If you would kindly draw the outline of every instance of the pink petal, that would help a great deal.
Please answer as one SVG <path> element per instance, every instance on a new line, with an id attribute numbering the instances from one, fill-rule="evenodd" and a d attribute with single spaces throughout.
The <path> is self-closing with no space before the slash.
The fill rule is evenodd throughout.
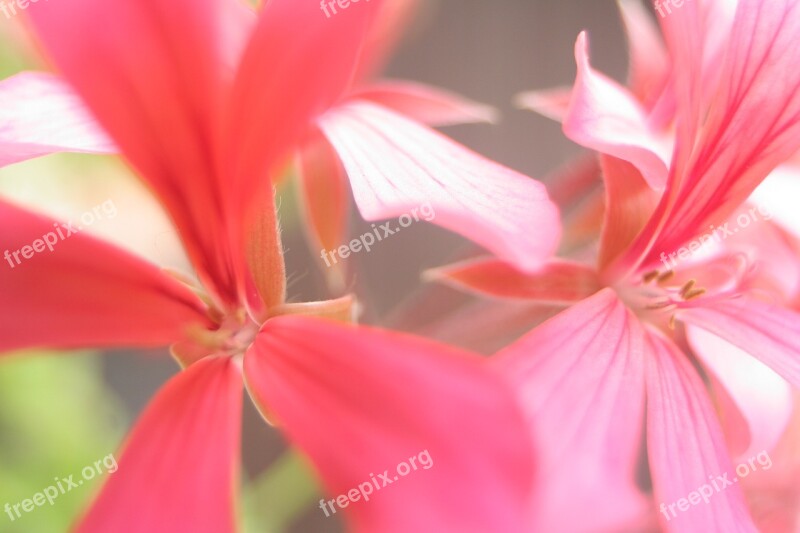
<path id="1" fill-rule="evenodd" d="M 0 232 L 0 253 L 4 254 L 0 268 L 0 293 L 3 297 L 0 312 L 0 351 L 34 347 L 68 348 L 92 346 L 163 346 L 182 339 L 189 331 L 211 326 L 204 312 L 204 305 L 188 288 L 162 273 L 158 268 L 123 251 L 83 233 L 73 234 L 61 224 L 0 201 L 0 227 L 14 229 Z"/>
<path id="2" fill-rule="evenodd" d="M 266 414 L 288 433 L 290 440 L 311 457 L 331 497 L 347 502 L 347 493 L 356 494 L 360 486 L 374 489 L 367 503 L 361 495 L 344 510 L 354 531 L 365 532 L 405 533 L 412 531 L 526 531 L 532 472 L 530 444 L 523 429 L 521 416 L 509 390 L 480 360 L 442 346 L 398 334 L 344 326 L 305 317 L 283 317 L 268 321 L 244 361 L 248 389 Z M 426 452 L 433 466 L 419 468 L 395 480 L 397 465 Z M 392 485 L 385 488 L 379 477 L 386 470 Z M 373 477 L 378 480 L 380 489 L 374 488 Z"/>
<path id="3" fill-rule="evenodd" d="M 800 4 L 789 0 L 779 0 L 767 3 L 760 0 L 741 0 L 732 32 L 736 37 L 728 40 L 727 58 L 722 65 L 721 83 L 713 99 L 714 104 L 698 136 L 682 134 L 679 139 L 680 155 L 672 170 L 671 182 L 660 208 L 632 254 L 650 250 L 647 260 L 655 261 L 662 252 L 670 253 L 713 224 L 719 223 L 736 210 L 775 167 L 793 155 L 800 147 L 800 71 L 794 67 L 800 62 L 800 50 L 796 45 L 800 29 Z"/>
<path id="4" fill-rule="evenodd" d="M 773 450 L 786 429 L 793 413 L 794 404 L 791 387 L 785 380 L 761 362 L 717 336 L 697 327 L 689 326 L 687 330 L 688 339 L 694 351 L 705 365 L 723 385 L 738 409 L 744 417 L 749 431 L 749 441 L 746 448 L 740 454 L 746 459 L 764 450 Z"/>
<path id="5" fill-rule="evenodd" d="M 586 34 L 582 33 L 577 41 L 575 50 L 578 72 L 569 109 L 563 125 L 566 136 L 581 145 L 629 162 L 639 170 L 653 189 L 664 188 L 672 146 L 668 139 L 650 127 L 646 111 L 627 89 L 592 69 L 589 63 Z"/>
<path id="6" fill-rule="evenodd" d="M 599 291 L 602 287 L 595 271 L 591 268 L 581 264 L 563 261 L 554 261 L 547 263 L 539 270 L 527 273 L 517 270 L 514 266 L 495 259 L 477 259 L 429 271 L 430 277 L 457 287 L 493 297 L 532 300 L 557 303 L 576 303 Z"/>
<path id="7" fill-rule="evenodd" d="M 669 58 L 662 38 L 652 16 L 639 0 L 620 0 L 618 4 L 626 32 L 629 51 L 629 84 L 634 95 L 646 106 L 655 103 L 663 89 L 670 71 Z"/>
<path id="8" fill-rule="evenodd" d="M 11 77 L 0 82 L 0 99 L 4 104 L 0 110 L 0 167 L 48 154 L 63 151 L 97 153 L 113 153 L 116 149 L 111 141 L 97 124 L 81 100 L 68 84 L 55 75 L 36 72 L 25 72 Z"/>
<path id="9" fill-rule="evenodd" d="M 551 89 L 525 92 L 518 95 L 515 99 L 517 105 L 522 108 L 536 112 L 559 123 L 563 122 L 566 118 L 572 96 L 572 88 L 568 87 L 558 87 Z"/>
<path id="10" fill-rule="evenodd" d="M 680 312 L 680 318 L 688 323 L 699 327 L 727 341 L 758 359 L 771 368 L 795 387 L 800 389 L 800 314 L 784 307 L 764 302 L 749 296 L 742 296 L 737 298 L 710 302 L 701 307 L 690 308 Z"/>
<path id="11" fill-rule="evenodd" d="M 477 122 L 495 122 L 497 111 L 489 106 L 472 101 L 449 91 L 409 81 L 381 81 L 369 85 L 354 92 L 350 98 L 368 100 L 381 105 L 418 122 L 431 126 L 445 126 Z"/>
<path id="12" fill-rule="evenodd" d="M 611 156 L 600 156 L 603 178 L 605 185 L 605 216 L 602 226 L 602 236 L 599 263 L 601 270 L 625 252 L 646 225 L 659 201 L 657 193 L 648 186 L 640 172 L 631 164 Z"/>
<path id="13" fill-rule="evenodd" d="M 704 385 L 689 361 L 672 343 L 656 335 L 651 335 L 648 345 L 647 372 L 647 444 L 654 487 L 654 495 L 662 527 L 665 531 L 679 533 L 706 533 L 710 531 L 741 532 L 757 532 L 750 516 L 739 484 L 735 482 L 736 472 L 726 449 L 722 431 Z M 726 477 L 732 484 L 726 487 L 718 476 Z M 706 495 L 706 500 L 701 499 L 700 490 Z"/>
<path id="14" fill-rule="evenodd" d="M 524 270 L 536 269 L 555 249 L 561 232 L 557 208 L 550 202 L 543 185 L 474 153 L 443 136 L 382 107 L 365 101 L 352 101 L 331 111 L 320 120 L 321 128 L 339 154 L 349 175 L 356 202 L 363 217 L 368 220 L 378 220 L 410 214 L 425 204 L 432 206 L 436 216 L 431 222 L 463 235 Z"/>
<path id="15" fill-rule="evenodd" d="M 223 302 L 230 303 L 237 296 L 225 241 L 219 237 L 228 222 L 220 204 L 221 179 L 216 170 L 221 164 L 219 149 L 219 120 L 232 77 L 232 50 L 242 47 L 242 34 L 249 31 L 252 20 L 243 15 L 241 2 L 229 0 L 178 0 L 166 2 L 158 0 L 74 0 L 67 2 L 49 3 L 46 9 L 32 9 L 28 11 L 45 50 L 144 179 L 154 190 L 173 218 L 200 278 Z M 98 24 L 113 19 L 118 24 Z M 238 23 L 239 34 L 231 28 Z"/>
<path id="16" fill-rule="evenodd" d="M 542 491 L 536 509 L 539 531 L 618 531 L 645 512 L 645 500 L 635 486 L 635 472 L 641 444 L 644 406 L 643 330 L 636 317 L 630 313 L 611 290 L 606 289 L 555 317 L 497 355 L 495 365 L 511 380 L 522 402 L 540 459 Z"/>
<path id="17" fill-rule="evenodd" d="M 196 533 L 233 533 L 236 529 L 235 497 L 238 491 L 238 476 L 242 403 L 242 385 L 241 372 L 231 358 L 207 358 L 193 365 L 169 381 L 159 392 L 140 418 L 128 439 L 118 463 L 118 470 L 110 475 L 101 493 L 77 528 L 78 533 L 174 533 L 180 531 Z"/>

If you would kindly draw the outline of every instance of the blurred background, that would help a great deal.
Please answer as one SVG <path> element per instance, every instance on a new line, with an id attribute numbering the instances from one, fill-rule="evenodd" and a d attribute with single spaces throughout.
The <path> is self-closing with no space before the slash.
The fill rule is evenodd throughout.
<path id="1" fill-rule="evenodd" d="M 481 153 L 540 180 L 579 152 L 561 133 L 559 124 L 514 107 L 513 96 L 523 91 L 573 83 L 574 75 L 573 45 L 580 30 L 589 30 L 593 63 L 600 70 L 620 80 L 626 75 L 626 48 L 614 0 L 423 0 L 423 7 L 387 69 L 386 77 L 414 80 L 442 87 L 499 108 L 503 117 L 497 125 L 474 125 L 446 128 L 445 133 Z M 37 352 L 4 356 L 0 370 L 0 505 L 19 502 L 51 484 L 54 477 L 72 474 L 115 451 L 125 433 L 154 393 L 178 368 L 166 353 L 50 354 Z M 464 240 L 426 224 L 415 224 L 366 253 L 357 254 L 348 259 L 348 287 L 360 297 L 364 322 L 414 331 L 488 353 L 495 347 L 481 342 L 480 333 L 490 336 L 492 324 L 481 315 L 470 326 L 470 336 L 438 324 L 470 303 L 452 290 L 423 284 L 420 273 L 475 252 Z M 113 158 L 59 155 L 0 169 L 0 195 L 64 218 L 73 217 L 112 198 L 119 215 L 94 225 L 90 231 L 135 249 L 159 264 L 180 267 L 186 264 L 172 230 L 146 192 L 122 164 Z M 343 530 L 335 517 L 326 518 L 317 507 L 318 489 L 306 467 L 250 407 L 246 415 L 243 443 L 245 483 L 243 511 L 247 531 L 333 532 Z M 300 224 L 292 185 L 281 190 L 281 212 L 292 301 L 328 298 L 320 253 L 310 251 Z M 63 532 L 96 490 L 97 483 L 65 495 L 55 506 L 44 506 L 15 523 L 0 515 L 0 532 Z M 0 18 L 0 72 L 4 77 L 24 69 L 41 66 L 20 35 L 20 20 Z M 350 235 L 359 235 L 370 229 L 354 215 Z M 519 316 L 515 309 L 489 309 L 494 317 Z"/>

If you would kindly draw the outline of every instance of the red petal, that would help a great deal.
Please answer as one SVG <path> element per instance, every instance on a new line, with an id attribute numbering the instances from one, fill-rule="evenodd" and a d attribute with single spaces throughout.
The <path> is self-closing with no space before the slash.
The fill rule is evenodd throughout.
<path id="1" fill-rule="evenodd" d="M 477 359 L 429 342 L 387 332 L 341 326 L 310 318 L 284 317 L 268 321 L 244 361 L 248 388 L 263 409 L 273 415 L 295 444 L 308 454 L 322 476 L 331 498 L 365 487 L 375 489 L 368 501 L 349 502 L 347 510 L 354 531 L 396 533 L 415 531 L 525 531 L 532 468 L 529 454 L 530 446 L 522 427 L 522 420 L 510 391 Z M 395 467 L 427 451 L 433 466 L 418 468 L 401 478 Z M 385 488 L 378 477 L 385 469 L 393 485 Z M 381 491 L 371 482 L 377 478 Z"/>
<path id="2" fill-rule="evenodd" d="M 0 201 L 0 226 L 15 230 L 0 232 L 0 251 L 4 254 L 0 268 L 0 293 L 3 297 L 0 312 L 0 351 L 31 347 L 47 347 L 62 348 L 133 345 L 140 346 L 163 346 L 182 339 L 189 329 L 210 326 L 202 303 L 188 288 L 167 276 L 152 265 L 110 245 L 82 233 L 69 235 L 69 230 L 54 221 Z"/>
<path id="3" fill-rule="evenodd" d="M 170 380 L 155 397 L 143 414 L 130 435 L 118 464 L 118 470 L 110 475 L 101 493 L 77 528 L 77 533 L 173 533 L 183 531 L 195 533 L 233 533 L 236 529 L 235 497 L 238 491 L 238 471 L 240 448 L 242 393 L 241 372 L 231 358 L 209 358 L 196 363 Z"/>
<path id="4" fill-rule="evenodd" d="M 736 472 L 726 449 L 722 431 L 704 385 L 689 361 L 670 341 L 651 335 L 648 348 L 647 383 L 647 441 L 656 503 L 659 507 L 661 525 L 665 531 L 677 533 L 706 533 L 710 531 L 741 532 L 756 532 L 744 500 L 740 485 L 734 481 Z M 726 477 L 732 484 L 726 487 L 716 476 Z"/>
<path id="5" fill-rule="evenodd" d="M 639 519 L 646 509 L 645 500 L 635 486 L 635 473 L 641 441 L 644 404 L 643 330 L 636 317 L 622 304 L 612 290 L 604 290 L 544 323 L 524 338 L 498 354 L 494 364 L 513 382 L 527 414 L 529 428 L 540 456 L 542 493 L 536 509 L 540 531 L 620 531 L 631 521 Z"/>
<path id="6" fill-rule="evenodd" d="M 418 213 L 422 205 L 433 209 L 431 222 L 461 234 L 525 270 L 535 269 L 554 252 L 560 235 L 560 225 L 557 208 L 551 203 L 544 188 L 540 183 L 480 156 L 439 134 L 373 103 L 362 101 L 352 101 L 329 112 L 321 119 L 321 128 L 338 152 L 348 173 L 358 207 L 363 217 L 369 221 L 410 215 L 415 208 Z"/>
<path id="7" fill-rule="evenodd" d="M 44 73 L 26 72 L 14 76 L 0 82 L 0 99 L 4 104 L 0 112 L 0 167 L 51 153 L 64 151 L 96 153 L 114 153 L 116 149 L 113 143 L 100 128 L 83 103 L 68 84 L 56 76 Z"/>
<path id="8" fill-rule="evenodd" d="M 405 81 L 380 81 L 360 89 L 351 95 L 352 98 L 372 101 L 421 123 L 431 126 L 445 126 L 477 122 L 495 122 L 497 111 L 490 107 L 464 98 L 454 93 L 418 83 Z"/>
<path id="9" fill-rule="evenodd" d="M 584 265 L 563 261 L 547 262 L 539 271 L 527 273 L 517 270 L 513 265 L 492 259 L 480 259 L 448 266 L 428 272 L 431 277 L 451 284 L 458 288 L 462 288 L 493 297 L 521 299 L 558 303 L 576 303 L 599 291 L 602 287 L 594 270 Z"/>
<path id="10" fill-rule="evenodd" d="M 219 199 L 221 182 L 216 172 L 220 164 L 218 144 L 220 114 L 231 76 L 232 49 L 241 47 L 241 35 L 231 29 L 238 22 L 238 32 L 247 32 L 250 21 L 243 14 L 241 3 L 228 0 L 178 0 L 166 2 L 159 0 L 72 0 L 29 11 L 38 35 L 52 58 L 126 156 L 155 191 L 172 216 L 200 277 L 226 301 L 235 298 L 233 281 L 224 240 L 219 237 L 226 226 Z M 98 23 L 113 20 L 114 24 Z"/>

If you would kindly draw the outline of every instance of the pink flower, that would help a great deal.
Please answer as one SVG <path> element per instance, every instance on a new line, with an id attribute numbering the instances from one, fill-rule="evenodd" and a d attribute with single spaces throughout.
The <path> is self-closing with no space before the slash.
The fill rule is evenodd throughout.
<path id="1" fill-rule="evenodd" d="M 346 164 L 361 212 L 368 218 L 388 217 L 423 199 L 436 207 L 438 223 L 467 235 L 527 269 L 538 265 L 558 241 L 557 213 L 539 184 L 482 158 L 370 98 L 347 92 L 374 12 L 383 4 L 374 0 L 327 20 L 316 1 L 270 0 L 258 16 L 236 1 L 62 0 L 30 10 L 38 37 L 64 77 L 38 73 L 21 74 L 2 84 L 4 121 L 0 133 L 0 163 L 7 164 L 59 150 L 102 152 L 118 149 L 157 196 L 178 230 L 199 279 L 180 281 L 130 254 L 81 233 L 64 237 L 55 250 L 4 267 L 0 276 L 0 351 L 37 347 L 170 347 L 186 369 L 168 382 L 145 411 L 126 443 L 118 468 L 77 528 L 85 532 L 164 531 L 221 532 L 235 530 L 242 384 L 259 407 L 312 460 L 330 495 L 344 494 L 379 472 L 427 448 L 436 466 L 346 510 L 354 530 L 372 532 L 443 530 L 517 531 L 526 527 L 532 470 L 529 438 L 515 400 L 503 381 L 470 355 L 407 336 L 324 321 L 318 317 L 347 319 L 352 313 L 350 299 L 304 304 L 286 304 L 284 268 L 271 183 L 287 156 L 318 129 L 331 141 Z M 55 222 L 0 200 L 1 225 L 0 249 L 18 251 L 38 237 L 69 230 Z M 525 246 L 516 244 L 533 226 L 541 238 Z"/>
<path id="2" fill-rule="evenodd" d="M 490 295 L 566 305 L 567 309 L 497 355 L 496 366 L 513 381 L 524 403 L 540 454 L 542 490 L 535 503 L 541 531 L 595 531 L 648 528 L 647 507 L 653 503 L 662 529 L 675 532 L 756 531 L 739 484 L 712 485 L 721 477 L 733 477 L 731 454 L 740 457 L 774 447 L 788 425 L 793 406 L 791 387 L 800 387 L 800 315 L 794 310 L 800 277 L 796 245 L 757 208 L 743 204 L 772 170 L 800 149 L 800 72 L 794 67 L 800 59 L 800 5 L 790 1 L 739 0 L 734 17 L 711 18 L 711 13 L 726 13 L 732 2 L 688 2 L 662 20 L 671 70 L 661 71 L 662 57 L 656 48 L 652 66 L 634 45 L 637 95 L 590 69 L 584 34 L 577 41 L 578 77 L 567 108 L 561 92 L 537 93 L 533 104 L 562 120 L 571 139 L 600 152 L 606 195 L 605 217 L 596 268 L 579 262 L 555 260 L 533 275 L 504 260 L 481 260 L 444 269 L 438 274 L 458 285 Z M 655 501 L 645 500 L 635 482 L 644 433 Z M 711 498 L 700 498 L 698 490 L 713 486 Z"/>

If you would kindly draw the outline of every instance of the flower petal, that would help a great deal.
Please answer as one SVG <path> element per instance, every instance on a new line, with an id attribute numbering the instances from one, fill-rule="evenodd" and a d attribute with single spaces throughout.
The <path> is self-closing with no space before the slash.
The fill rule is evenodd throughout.
<path id="1" fill-rule="evenodd" d="M 669 186 L 656 213 L 630 254 L 644 259 L 644 263 L 655 262 L 661 253 L 671 253 L 711 225 L 720 222 L 730 215 L 776 167 L 800 149 L 800 71 L 794 67 L 800 60 L 800 50 L 796 45 L 800 29 L 800 4 L 790 0 L 767 2 L 760 0 L 741 0 L 732 32 L 735 37 L 727 40 L 728 47 L 718 90 L 713 97 L 713 104 L 698 134 L 679 133 L 678 154 L 671 173 Z M 681 123 L 687 123 L 691 119 L 682 116 Z M 695 49 L 685 53 L 697 54 Z M 686 7 L 696 4 L 688 1 Z"/>
<path id="2" fill-rule="evenodd" d="M 558 88 L 524 92 L 515 97 L 516 106 L 533 111 L 545 117 L 560 123 L 564 121 L 567 115 L 572 97 L 572 89 L 569 87 L 556 87 Z"/>
<path id="3" fill-rule="evenodd" d="M 498 164 L 483 158 L 441 135 L 376 104 L 363 101 L 351 101 L 325 114 L 320 121 L 321 128 L 341 157 L 353 188 L 356 202 L 363 217 L 368 220 L 386 219 L 409 213 L 427 203 L 434 207 L 435 217 L 431 222 L 463 235 L 524 270 L 535 269 L 554 252 L 561 234 L 557 208 L 550 202 L 545 189 L 541 184 Z"/>
<path id="4" fill-rule="evenodd" d="M 155 533 L 170 533 L 181 531 L 196 533 L 232 533 L 236 530 L 235 497 L 238 491 L 238 470 L 240 447 L 242 401 L 242 373 L 231 358 L 206 358 L 174 377 L 164 386 L 141 416 L 124 447 L 117 471 L 111 474 L 97 499 L 77 528 L 77 533 L 140 533 L 144 531 Z"/>
<path id="5" fill-rule="evenodd" d="M 648 222 L 659 200 L 657 193 L 647 185 L 640 172 L 632 164 L 610 156 L 600 156 L 605 186 L 605 217 L 602 226 L 602 236 L 599 263 L 601 269 L 608 265 L 625 252 Z"/>
<path id="6" fill-rule="evenodd" d="M 472 101 L 449 91 L 409 81 L 382 81 L 373 83 L 354 92 L 350 98 L 366 100 L 379 104 L 411 119 L 430 126 L 445 126 L 478 122 L 492 122 L 496 120 L 497 111 L 489 106 Z"/>
<path id="7" fill-rule="evenodd" d="M 220 114 L 232 77 L 232 48 L 242 47 L 241 38 L 231 27 L 238 22 L 240 32 L 247 32 L 252 21 L 242 14 L 242 3 L 234 0 L 178 0 L 167 2 L 156 0 L 122 0 L 111 3 L 104 0 L 74 0 L 49 4 L 47 9 L 29 9 L 33 25 L 46 51 L 147 183 L 151 186 L 174 220 L 200 278 L 220 299 L 229 302 L 235 299 L 235 287 L 225 240 L 219 237 L 226 229 L 226 220 L 220 202 L 221 181 L 216 169 L 221 166 L 218 144 Z M 97 24 L 106 20 L 117 20 L 120 24 Z"/>
<path id="8" fill-rule="evenodd" d="M 591 268 L 581 264 L 564 261 L 554 261 L 546 263 L 540 270 L 528 273 L 517 270 L 513 265 L 494 259 L 477 259 L 428 271 L 428 275 L 435 280 L 439 280 L 457 287 L 494 297 L 519 299 L 558 303 L 576 303 L 599 291 L 602 287 L 595 271 Z"/>
<path id="9" fill-rule="evenodd" d="M 319 132 L 315 132 L 298 154 L 298 170 L 301 192 L 300 198 L 307 221 L 306 228 L 314 245 L 320 245 L 324 251 L 337 249 L 347 238 L 347 230 L 350 202 L 347 177 L 336 153 L 329 143 Z M 337 272 L 328 279 L 335 280 L 337 285 L 342 286 L 344 282 L 341 263 L 327 264 L 330 271 Z M 317 250 L 312 250 L 313 255 L 317 256 Z"/>
<path id="10" fill-rule="evenodd" d="M 347 494 L 358 493 L 359 486 L 375 489 L 367 501 L 348 502 L 347 510 L 354 531 L 397 533 L 412 531 L 525 531 L 533 470 L 528 439 L 514 398 L 499 378 L 477 360 L 449 348 L 398 334 L 345 326 L 305 317 L 280 317 L 267 322 L 245 358 L 245 374 L 249 390 L 261 407 L 314 462 L 332 498 L 347 502 Z M 426 451 L 432 466 L 419 465 L 402 477 L 395 467 Z M 385 469 L 391 488 L 385 488 L 379 477 Z M 378 479 L 380 489 L 375 487 L 372 479 Z"/>
<path id="11" fill-rule="evenodd" d="M 629 51 L 629 84 L 634 95 L 647 107 L 655 103 L 663 89 L 670 71 L 669 60 L 665 46 L 657 25 L 653 21 L 652 17 L 640 0 L 619 0 L 618 4 L 626 32 Z"/>
<path id="12" fill-rule="evenodd" d="M 182 339 L 190 328 L 210 327 L 202 303 L 188 288 L 167 276 L 154 266 L 123 251 L 83 233 L 72 234 L 68 226 L 78 231 L 79 226 L 59 223 L 0 201 L 0 227 L 15 229 L 0 233 L 0 250 L 4 255 L 0 269 L 0 292 L 2 299 L 0 310 L 0 351 L 34 347 L 71 348 L 133 345 L 138 346 L 164 346 Z"/>
<path id="13" fill-rule="evenodd" d="M 726 449 L 722 431 L 704 385 L 689 361 L 671 342 L 650 334 L 647 363 L 647 443 L 656 502 L 659 507 L 661 525 L 665 531 L 679 533 L 705 533 L 709 531 L 756 532 L 740 487 L 734 480 L 736 476 L 733 465 Z M 727 477 L 732 485 L 726 486 L 717 476 Z M 699 494 L 708 493 L 704 499 Z"/>
<path id="14" fill-rule="evenodd" d="M 239 293 L 252 294 L 251 286 L 255 285 L 267 305 L 281 300 L 285 276 L 282 249 L 272 188 L 267 186 L 282 169 L 292 151 L 300 146 L 313 125 L 313 119 L 343 97 L 351 82 L 371 19 L 383 2 L 379 0 L 360 4 L 345 15 L 327 18 L 316 1 L 271 0 L 262 7 L 259 21 L 238 70 L 224 122 L 223 156 L 225 163 L 226 186 L 222 191 L 224 209 L 238 222 L 231 224 L 227 238 L 232 247 L 233 265 L 239 284 Z M 255 250 L 263 272 L 251 273 L 253 261 L 245 258 Z M 251 314 L 262 317 L 263 309 L 249 296 Z M 251 238 L 253 224 L 258 228 L 258 240 Z"/>
<path id="15" fill-rule="evenodd" d="M 565 134 L 576 143 L 599 152 L 630 162 L 639 170 L 652 188 L 659 189 L 665 186 L 672 147 L 668 138 L 651 128 L 645 109 L 626 89 L 593 69 L 589 63 L 586 34 L 582 33 L 577 41 L 575 51 L 578 73 L 568 112 L 563 124 Z"/>
<path id="16" fill-rule="evenodd" d="M 23 72 L 0 82 L 0 99 L 4 104 L 0 112 L 0 167 L 48 154 L 62 151 L 96 153 L 115 153 L 116 147 L 98 125 L 79 97 L 65 81 L 54 75 L 36 72 Z"/>
<path id="17" fill-rule="evenodd" d="M 783 434 L 793 414 L 794 404 L 791 388 L 787 382 L 771 369 L 748 354 L 717 336 L 693 326 L 687 326 L 687 337 L 695 353 L 721 383 L 746 421 L 746 425 L 749 430 L 749 438 L 745 449 L 741 450 L 741 455 L 748 458 L 764 450 L 772 450 Z"/>
<path id="18" fill-rule="evenodd" d="M 716 335 L 755 357 L 771 368 L 795 387 L 800 389 L 800 314 L 784 307 L 764 302 L 749 296 L 742 296 L 737 298 L 710 302 L 698 307 L 690 308 L 680 312 L 679 318 Z"/>
<path id="19" fill-rule="evenodd" d="M 513 384 L 522 402 L 540 459 L 542 492 L 536 508 L 539 531 L 619 531 L 646 512 L 645 499 L 635 487 L 635 473 L 641 441 L 644 406 L 643 330 L 636 317 L 632 315 L 611 290 L 606 289 L 551 319 L 496 356 L 494 364 Z"/>

